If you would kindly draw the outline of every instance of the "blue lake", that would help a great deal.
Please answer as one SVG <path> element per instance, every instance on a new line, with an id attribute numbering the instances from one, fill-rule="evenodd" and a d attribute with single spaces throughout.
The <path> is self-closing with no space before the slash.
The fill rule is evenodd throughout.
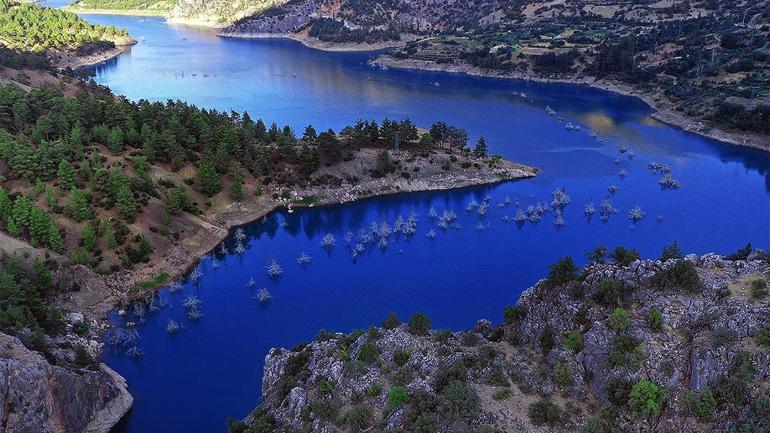
<path id="1" fill-rule="evenodd" d="M 307 123 L 336 130 L 358 119 L 410 118 L 422 127 L 440 119 L 467 129 L 473 140 L 484 134 L 492 153 L 542 169 L 537 179 L 457 191 L 388 196 L 345 205 L 310 209 L 294 213 L 278 212 L 247 226 L 244 254 L 217 254 L 201 263 L 202 278 L 196 285 L 187 281 L 180 293 L 161 292 L 165 308 L 149 313 L 138 330 L 142 357 L 131 357 L 118 350 L 107 350 L 104 360 L 128 379 L 135 406 L 115 432 L 209 433 L 226 431 L 225 418 L 244 416 L 260 401 L 262 362 L 270 346 L 290 346 L 313 338 L 320 329 L 347 331 L 377 323 L 392 309 L 404 319 L 419 309 L 432 317 L 434 327 L 457 329 L 472 326 L 480 317 L 500 322 L 504 306 L 515 303 L 519 294 L 546 274 L 549 264 L 568 254 L 583 264 L 585 253 L 597 245 L 634 247 L 647 257 L 657 257 L 662 247 L 675 239 L 686 252 L 730 252 L 749 242 L 766 249 L 770 244 L 770 154 L 724 144 L 672 128 L 649 118 L 650 108 L 638 100 L 579 86 L 477 78 L 451 74 L 372 69 L 366 65 L 370 53 L 329 53 L 311 50 L 289 40 L 249 41 L 219 39 L 207 30 L 165 24 L 160 18 L 85 15 L 90 22 L 126 27 L 139 42 L 129 53 L 95 69 L 95 80 L 132 99 L 181 99 L 212 109 L 247 111 L 253 116 L 302 129 Z M 347 231 L 367 230 L 372 222 L 393 224 L 400 214 L 405 218 L 412 212 L 419 216 L 417 234 L 410 239 L 392 236 L 386 251 L 375 246 L 354 260 L 344 238 Z M 523 207 L 550 199 L 551 190 L 564 186 L 573 200 L 564 213 L 566 226 L 556 229 L 551 212 L 538 224 L 505 222 L 500 218 L 516 213 L 516 203 L 500 208 L 507 196 Z M 619 211 L 605 223 L 583 217 L 583 205 L 591 199 L 598 206 L 613 183 L 619 187 L 611 202 Z M 666 164 L 683 186 L 678 191 L 662 190 L 647 164 L 654 161 Z M 431 205 L 440 213 L 447 208 L 457 212 L 461 228 L 442 231 L 427 216 Z M 202 300 L 202 319 L 187 321 L 182 300 L 191 294 Z M 489 194 L 491 207 L 485 216 L 464 210 L 469 200 L 481 201 Z M 272 257 L 284 267 L 279 281 L 268 280 L 265 266 Z M 547 104 L 565 119 L 583 129 L 573 132 L 544 111 Z M 254 297 L 262 286 L 272 291 L 273 301 L 262 307 Z M 328 253 L 319 245 L 326 232 L 336 235 L 336 248 Z M 647 216 L 633 225 L 626 213 L 639 204 Z M 183 329 L 173 336 L 165 331 L 168 320 L 178 321 Z M 305 269 L 295 263 L 303 250 L 314 259 Z M 433 227 L 438 235 L 431 241 L 424 234 Z M 231 252 L 236 240 L 225 242 Z M 619 151 L 627 147 L 634 158 Z M 246 286 L 253 276 L 256 288 Z"/>

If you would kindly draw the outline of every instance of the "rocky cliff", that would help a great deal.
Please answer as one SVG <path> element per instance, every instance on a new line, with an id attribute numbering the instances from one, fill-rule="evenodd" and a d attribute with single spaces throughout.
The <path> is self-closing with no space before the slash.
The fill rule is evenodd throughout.
<path id="1" fill-rule="evenodd" d="M 578 273 L 569 260 L 554 266 L 548 277 L 523 293 L 516 307 L 507 307 L 501 326 L 482 319 L 473 330 L 460 332 L 428 331 L 428 319 L 418 314 L 406 325 L 390 317 L 379 327 L 348 335 L 322 333 L 314 342 L 291 349 L 274 349 L 266 356 L 261 405 L 242 423 L 234 423 L 230 430 L 252 432 L 283 431 L 390 431 L 437 432 L 460 431 L 497 432 L 577 431 L 770 432 L 770 313 L 766 285 L 770 270 L 766 255 L 757 252 L 732 260 L 712 254 L 665 260 L 628 260 L 618 255 L 618 261 L 595 262 Z"/>
<path id="2" fill-rule="evenodd" d="M 0 428 L 0 432 L 17 433 L 107 433 L 131 407 L 133 400 L 122 377 L 104 364 L 87 369 L 69 369 L 52 365 L 41 355 L 26 348 L 16 337 L 0 334 Z"/>

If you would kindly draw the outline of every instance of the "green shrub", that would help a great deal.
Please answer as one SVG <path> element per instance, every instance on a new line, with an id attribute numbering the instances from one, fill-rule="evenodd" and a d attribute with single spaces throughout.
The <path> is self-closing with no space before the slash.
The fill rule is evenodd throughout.
<path id="1" fill-rule="evenodd" d="M 415 419 L 412 425 L 411 433 L 436 433 L 436 425 L 433 414 L 426 412 L 421 412 Z"/>
<path id="2" fill-rule="evenodd" d="M 728 403 L 743 404 L 746 399 L 751 381 L 752 381 L 756 372 L 756 368 L 753 362 L 752 357 L 750 352 L 744 350 L 738 356 L 731 367 L 729 373 L 718 377 L 714 387 L 713 393 L 716 400 L 721 404 Z"/>
<path id="3" fill-rule="evenodd" d="M 667 393 L 661 387 L 650 381 L 643 379 L 634 385 L 629 395 L 628 404 L 632 412 L 646 416 L 654 415 L 656 416 L 660 414 L 667 399 Z"/>
<path id="4" fill-rule="evenodd" d="M 606 423 L 602 418 L 598 416 L 593 417 L 588 419 L 581 429 L 581 433 L 605 433 L 609 431 L 607 427 Z"/>
<path id="5" fill-rule="evenodd" d="M 687 391 L 685 398 L 685 404 L 694 416 L 701 422 L 713 422 L 717 409 L 717 402 L 712 392 L 709 388 L 705 388 L 699 392 Z"/>
<path id="6" fill-rule="evenodd" d="M 408 329 L 411 334 L 416 335 L 427 335 L 430 329 L 431 321 L 426 315 L 420 312 L 416 312 L 410 319 L 408 325 Z"/>
<path id="7" fill-rule="evenodd" d="M 402 323 L 398 317 L 395 312 L 389 312 L 387 318 L 383 320 L 381 324 L 382 328 L 390 330 L 395 328 L 401 325 Z"/>
<path id="8" fill-rule="evenodd" d="M 371 364 L 378 360 L 379 355 L 379 351 L 375 345 L 366 341 L 361 347 L 359 351 L 357 359 L 362 362 L 367 364 Z"/>
<path id="9" fill-rule="evenodd" d="M 334 421 L 337 417 L 339 413 L 340 405 L 336 400 L 328 398 L 324 398 L 313 401 L 310 406 L 312 412 L 316 414 L 320 419 L 328 421 Z"/>
<path id="10" fill-rule="evenodd" d="M 679 260 L 673 265 L 657 271 L 651 280 L 652 285 L 659 290 L 680 290 L 688 292 L 695 292 L 700 288 L 701 282 L 695 264 L 687 260 Z"/>
<path id="11" fill-rule="evenodd" d="M 555 382 L 560 385 L 564 386 L 568 386 L 574 384 L 574 380 L 571 372 L 568 365 L 563 362 L 559 362 L 554 366 L 553 373 L 553 377 Z"/>
<path id="12" fill-rule="evenodd" d="M 611 314 L 609 318 L 608 323 L 609 327 L 617 331 L 625 331 L 630 324 L 630 316 L 627 310 L 620 308 L 616 308 Z"/>
<path id="13" fill-rule="evenodd" d="M 334 390 L 334 384 L 324 377 L 322 376 L 317 379 L 316 383 L 318 388 L 319 393 L 324 396 L 332 394 Z"/>
<path id="14" fill-rule="evenodd" d="M 615 337 L 613 341 L 613 346 L 608 355 L 608 364 L 610 368 L 614 368 L 618 366 L 625 366 L 633 370 L 637 370 L 641 365 L 644 359 L 644 348 L 643 343 L 627 334 L 622 334 Z"/>
<path id="15" fill-rule="evenodd" d="M 98 363 L 96 361 L 88 351 L 81 345 L 77 345 L 74 350 L 75 358 L 74 362 L 77 367 L 82 368 L 91 369 L 95 369 L 98 367 Z"/>
<path id="16" fill-rule="evenodd" d="M 649 326 L 651 330 L 656 331 L 660 331 L 662 326 L 662 312 L 658 309 L 651 309 L 647 315 L 647 321 Z"/>
<path id="17" fill-rule="evenodd" d="M 757 334 L 756 339 L 758 344 L 764 346 L 770 347 L 770 327 L 760 330 Z"/>
<path id="18" fill-rule="evenodd" d="M 356 405 L 347 413 L 346 418 L 348 424 L 354 432 L 359 432 L 367 430 L 372 425 L 373 417 L 373 412 L 371 407 L 367 405 Z"/>
<path id="19" fill-rule="evenodd" d="M 492 398 L 497 401 L 502 401 L 507 399 L 511 397 L 512 393 L 512 391 L 508 388 L 502 388 L 497 390 L 493 393 Z"/>
<path id="20" fill-rule="evenodd" d="M 620 304 L 624 298 L 633 293 L 635 287 L 631 285 L 621 282 L 613 278 L 607 278 L 600 281 L 597 286 L 597 292 L 595 296 L 596 301 L 603 305 Z"/>
<path id="21" fill-rule="evenodd" d="M 382 391 L 383 387 L 382 383 L 376 382 L 372 384 L 367 388 L 367 395 L 370 397 L 375 397 L 380 395 Z"/>
<path id="22" fill-rule="evenodd" d="M 612 257 L 616 263 L 622 266 L 626 266 L 630 265 L 634 261 L 640 259 L 640 255 L 638 251 L 634 249 L 629 249 L 619 246 L 613 250 Z"/>
<path id="23" fill-rule="evenodd" d="M 568 256 L 561 259 L 556 263 L 550 266 L 548 275 L 546 281 L 546 285 L 550 287 L 560 286 L 576 279 L 578 270 L 572 258 Z"/>
<path id="24" fill-rule="evenodd" d="M 559 407 L 547 399 L 543 398 L 538 401 L 531 404 L 528 409 L 528 414 L 531 421 L 536 425 L 551 424 L 558 422 L 561 417 L 561 411 Z"/>
<path id="25" fill-rule="evenodd" d="M 394 363 L 400 367 L 406 364 L 409 360 L 411 356 L 411 352 L 406 350 L 398 349 L 394 352 L 393 359 Z"/>
<path id="26" fill-rule="evenodd" d="M 504 323 L 509 325 L 521 320 L 526 317 L 526 311 L 524 308 L 517 305 L 518 306 L 509 306 L 505 308 L 504 313 Z"/>
<path id="27" fill-rule="evenodd" d="M 403 387 L 398 386 L 391 388 L 388 394 L 387 401 L 386 411 L 391 412 L 396 408 L 402 406 L 408 402 L 408 394 L 407 390 Z"/>
<path id="28" fill-rule="evenodd" d="M 675 241 L 670 244 L 664 247 L 661 255 L 660 260 L 664 262 L 670 259 L 679 259 L 683 258 L 680 248 L 677 242 Z"/>
<path id="29" fill-rule="evenodd" d="M 597 263 L 604 263 L 606 259 L 608 252 L 607 248 L 602 245 L 599 245 L 585 255 L 590 262 Z"/>
<path id="30" fill-rule="evenodd" d="M 767 287 L 768 285 L 766 280 L 762 279 L 757 279 L 751 282 L 751 294 L 753 298 L 758 299 L 764 298 L 767 294 Z"/>
<path id="31" fill-rule="evenodd" d="M 577 353 L 583 350 L 584 345 L 583 342 L 583 335 L 578 331 L 571 331 L 565 335 L 563 342 L 565 348 L 569 350 L 574 353 Z"/>
<path id="32" fill-rule="evenodd" d="M 753 403 L 745 419 L 738 424 L 738 433 L 765 433 L 770 431 L 770 396 L 762 396 Z"/>
<path id="33" fill-rule="evenodd" d="M 463 382 L 459 380 L 454 380 L 447 385 L 441 393 L 439 401 L 439 411 L 454 419 L 471 419 L 479 409 L 480 403 L 479 398 L 475 391 Z"/>

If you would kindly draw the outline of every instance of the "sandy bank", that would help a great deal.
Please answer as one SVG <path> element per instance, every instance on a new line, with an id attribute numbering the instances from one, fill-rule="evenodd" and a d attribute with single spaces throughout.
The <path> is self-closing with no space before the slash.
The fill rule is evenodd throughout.
<path id="1" fill-rule="evenodd" d="M 417 70 L 458 73 L 476 76 L 507 79 L 516 79 L 547 83 L 562 83 L 583 85 L 628 96 L 638 97 L 656 111 L 650 116 L 659 121 L 702 136 L 731 144 L 756 148 L 761 150 L 770 151 L 770 137 L 753 134 L 731 132 L 707 126 L 701 121 L 690 118 L 667 107 L 670 105 L 663 96 L 654 93 L 642 92 L 625 83 L 574 75 L 566 75 L 555 78 L 551 77 L 545 77 L 534 74 L 511 73 L 480 68 L 465 64 L 440 64 L 430 61 L 411 59 L 398 59 L 384 55 L 370 61 L 370 66 Z"/>

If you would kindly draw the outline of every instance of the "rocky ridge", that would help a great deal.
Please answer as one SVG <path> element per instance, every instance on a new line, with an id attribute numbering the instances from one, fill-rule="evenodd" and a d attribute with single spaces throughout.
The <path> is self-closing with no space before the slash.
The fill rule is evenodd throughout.
<path id="1" fill-rule="evenodd" d="M 567 281 L 554 282 L 556 270 L 521 295 L 517 306 L 506 309 L 504 324 L 498 326 L 481 319 L 472 331 L 426 331 L 424 321 L 412 319 L 407 326 L 388 318 L 381 327 L 346 335 L 322 332 L 314 342 L 291 349 L 272 349 L 265 360 L 261 405 L 244 422 L 231 425 L 232 432 L 291 431 L 469 431 L 490 432 L 587 431 L 761 432 L 770 427 L 770 352 L 770 310 L 766 290 L 760 290 L 770 273 L 766 255 L 755 252 L 738 261 L 712 254 L 666 260 L 636 260 L 624 266 L 617 263 L 593 263 Z"/>

